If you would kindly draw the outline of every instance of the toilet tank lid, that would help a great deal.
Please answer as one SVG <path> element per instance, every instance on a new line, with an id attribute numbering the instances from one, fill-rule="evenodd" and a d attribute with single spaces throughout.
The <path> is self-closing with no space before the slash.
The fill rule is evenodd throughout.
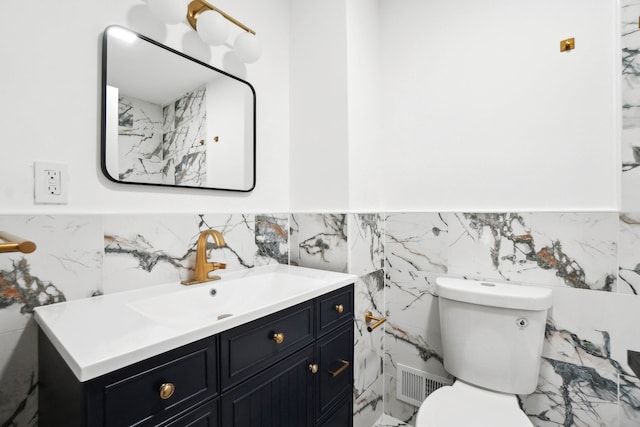
<path id="1" fill-rule="evenodd" d="M 436 280 L 438 295 L 443 298 L 463 302 L 480 305 L 521 310 L 540 311 L 549 309 L 552 304 L 552 290 L 548 288 L 488 281 L 471 280 L 445 277 L 438 277 Z"/>

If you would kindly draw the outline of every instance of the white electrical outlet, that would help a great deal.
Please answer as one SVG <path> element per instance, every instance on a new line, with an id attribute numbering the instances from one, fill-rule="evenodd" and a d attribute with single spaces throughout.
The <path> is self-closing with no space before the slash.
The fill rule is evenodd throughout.
<path id="1" fill-rule="evenodd" d="M 68 201 L 68 188 L 69 182 L 68 169 L 68 165 L 55 163 L 41 162 L 34 162 L 34 201 L 38 204 L 66 204 Z"/>

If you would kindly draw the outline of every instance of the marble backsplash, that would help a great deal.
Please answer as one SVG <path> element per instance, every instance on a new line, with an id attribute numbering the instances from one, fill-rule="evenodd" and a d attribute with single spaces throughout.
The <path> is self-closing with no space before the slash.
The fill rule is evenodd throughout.
<path id="1" fill-rule="evenodd" d="M 521 404 L 535 426 L 640 426 L 640 383 L 626 364 L 626 349 L 640 350 L 635 325 L 640 324 L 640 300 L 637 294 L 640 283 L 640 215 L 628 213 L 536 213 L 245 214 L 107 215 L 0 215 L 0 229 L 32 239 L 39 245 L 36 252 L 26 255 L 11 253 L 0 255 L 0 421 L 5 426 L 37 426 L 37 392 L 36 327 L 30 315 L 35 306 L 127 290 L 185 278 L 192 273 L 196 237 L 206 227 L 222 231 L 228 246 L 212 249 L 215 260 L 227 263 L 229 269 L 241 269 L 273 263 L 287 263 L 356 274 L 354 427 L 370 427 L 385 413 L 411 425 L 417 408 L 395 399 L 395 372 L 398 362 L 441 376 L 448 376 L 443 364 L 435 278 L 441 275 L 532 284 L 554 289 L 554 304 L 548 319 L 538 388 L 529 396 L 520 396 Z M 389 318 L 380 328 L 368 333 L 364 321 L 365 311 Z"/>

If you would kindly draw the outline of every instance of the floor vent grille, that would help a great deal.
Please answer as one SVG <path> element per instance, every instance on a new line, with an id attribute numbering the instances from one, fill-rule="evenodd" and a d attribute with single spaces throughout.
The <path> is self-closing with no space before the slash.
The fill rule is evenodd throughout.
<path id="1" fill-rule="evenodd" d="M 397 399 L 416 406 L 420 406 L 427 396 L 439 388 L 446 385 L 451 385 L 452 381 L 446 378 L 441 377 L 413 368 L 398 363 L 397 368 L 397 378 L 396 382 L 397 394 Z"/>

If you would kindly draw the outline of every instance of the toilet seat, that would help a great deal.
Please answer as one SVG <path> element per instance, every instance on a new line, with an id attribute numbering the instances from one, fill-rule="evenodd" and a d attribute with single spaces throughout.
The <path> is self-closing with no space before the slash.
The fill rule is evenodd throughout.
<path id="1" fill-rule="evenodd" d="M 529 427 L 533 426 L 526 415 L 519 407 L 516 396 L 492 391 L 480 388 L 458 380 L 451 386 L 444 386 L 432 393 L 421 405 L 417 415 L 415 427 Z"/>

